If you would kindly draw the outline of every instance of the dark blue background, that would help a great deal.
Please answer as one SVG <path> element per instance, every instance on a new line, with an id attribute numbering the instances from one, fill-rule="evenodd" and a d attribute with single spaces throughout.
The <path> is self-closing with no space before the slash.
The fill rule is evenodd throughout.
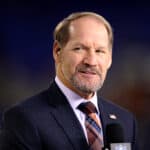
<path id="1" fill-rule="evenodd" d="M 148 150 L 149 146 L 148 139 L 150 138 L 148 133 L 150 121 L 150 112 L 149 108 L 150 102 L 150 43 L 150 5 L 144 1 L 129 1 L 101 0 L 80 0 L 73 1 L 69 0 L 55 1 L 50 0 L 48 1 L 19 1 L 7 0 L 7 1 L 0 2 L 0 65 L 0 109 L 3 110 L 9 106 L 34 94 L 49 86 L 49 82 L 55 76 L 54 66 L 54 62 L 52 57 L 53 29 L 58 22 L 72 12 L 81 11 L 93 11 L 98 13 L 105 17 L 112 25 L 114 30 L 114 34 L 113 63 L 104 86 L 99 94 L 130 110 L 137 118 L 139 125 L 139 136 L 141 137 L 140 144 L 141 150 Z"/>

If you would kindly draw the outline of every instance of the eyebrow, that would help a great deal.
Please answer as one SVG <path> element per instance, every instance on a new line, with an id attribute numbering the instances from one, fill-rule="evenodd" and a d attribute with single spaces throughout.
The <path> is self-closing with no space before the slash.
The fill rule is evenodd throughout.
<path id="1" fill-rule="evenodd" d="M 78 42 L 79 43 L 75 43 L 74 46 L 81 46 L 86 49 L 90 49 L 90 47 L 85 45 L 85 44 Z M 103 46 L 100 46 L 96 47 L 96 49 L 105 49 L 105 47 Z"/>

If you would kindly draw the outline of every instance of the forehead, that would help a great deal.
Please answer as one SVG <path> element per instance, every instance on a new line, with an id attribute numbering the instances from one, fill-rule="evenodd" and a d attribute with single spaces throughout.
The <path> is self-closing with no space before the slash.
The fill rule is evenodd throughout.
<path id="1" fill-rule="evenodd" d="M 77 18 L 71 21 L 73 22 L 71 23 L 76 22 L 77 22 L 81 20 L 91 20 L 92 22 L 92 20 L 96 22 L 102 23 L 104 21 L 102 19 L 97 17 L 98 16 L 85 15 L 87 16 L 82 16 Z"/>
<path id="2" fill-rule="evenodd" d="M 90 25 L 96 25 L 100 27 L 103 26 L 105 28 L 107 27 L 104 26 L 104 22 L 102 22 L 102 20 L 93 16 L 82 16 L 84 17 L 77 18 L 77 19 L 72 21 L 70 25 L 70 27 L 75 26 L 73 27 L 78 26 L 82 26 L 80 27 L 84 26 L 88 26 L 90 29 Z"/>
<path id="3" fill-rule="evenodd" d="M 99 34 L 100 32 L 103 33 L 107 34 L 107 30 L 103 22 L 97 18 L 96 18 L 92 16 L 86 16 L 79 18 L 71 22 L 69 30 L 70 34 L 76 34 L 80 32 L 81 33 L 95 33 Z"/>
<path id="4" fill-rule="evenodd" d="M 88 41 L 95 40 L 95 42 L 100 42 L 100 41 L 105 43 L 107 41 L 108 43 L 108 34 L 106 28 L 102 22 L 103 21 L 98 20 L 97 18 L 93 17 L 85 16 L 87 17 L 83 17 L 73 21 L 70 25 L 70 31 L 69 29 L 70 35 L 70 40 L 79 40 L 83 41 L 84 40 Z"/>

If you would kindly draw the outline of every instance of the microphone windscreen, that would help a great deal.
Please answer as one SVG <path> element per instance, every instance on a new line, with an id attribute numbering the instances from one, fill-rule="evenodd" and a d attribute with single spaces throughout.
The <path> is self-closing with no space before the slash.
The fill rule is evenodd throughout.
<path id="1" fill-rule="evenodd" d="M 114 124 L 110 124 L 106 126 L 106 132 L 107 144 L 109 145 L 111 143 L 123 143 L 124 141 L 124 136 L 123 129 L 120 124 L 116 123 L 112 123 Z"/>

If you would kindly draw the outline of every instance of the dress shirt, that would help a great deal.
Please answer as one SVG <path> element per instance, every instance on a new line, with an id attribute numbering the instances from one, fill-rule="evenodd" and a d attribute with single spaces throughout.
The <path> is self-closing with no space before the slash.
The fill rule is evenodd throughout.
<path id="1" fill-rule="evenodd" d="M 88 100 L 80 96 L 73 91 L 71 90 L 63 84 L 57 76 L 55 78 L 55 81 L 57 85 L 66 97 L 66 98 L 68 101 L 74 112 L 82 127 L 86 138 L 87 140 L 87 134 L 85 124 L 85 114 L 77 108 L 80 104 L 85 102 L 90 101 L 94 104 L 98 112 L 97 118 L 98 117 L 100 112 L 99 111 L 97 101 L 97 95 L 95 92 L 94 95 L 91 99 L 88 99 Z"/>

